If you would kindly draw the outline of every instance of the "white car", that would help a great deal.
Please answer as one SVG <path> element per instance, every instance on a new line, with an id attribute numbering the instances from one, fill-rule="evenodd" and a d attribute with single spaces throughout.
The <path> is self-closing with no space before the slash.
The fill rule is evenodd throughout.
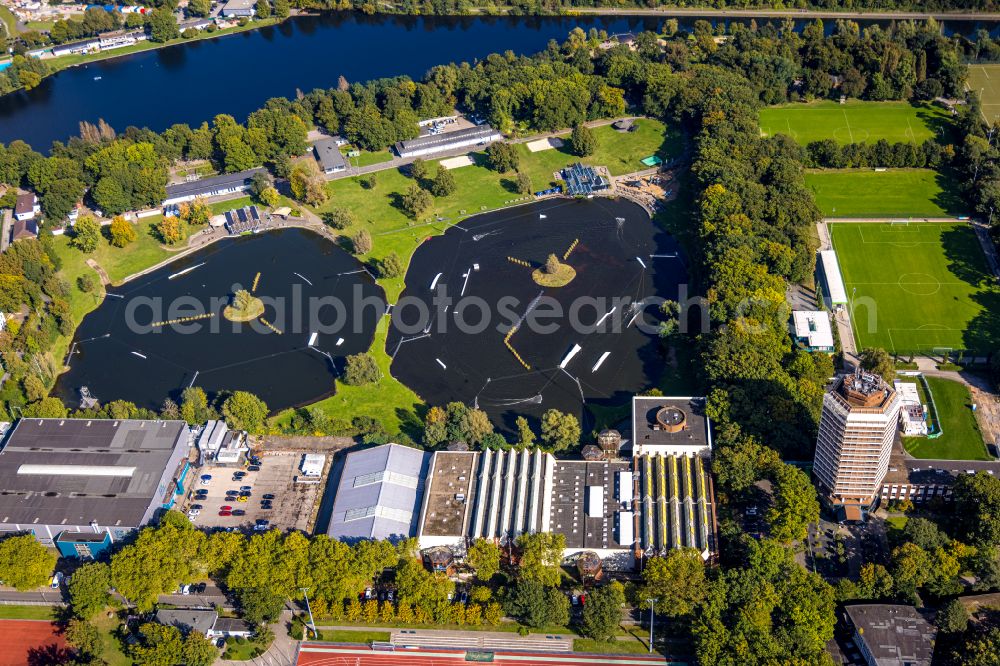
<path id="1" fill-rule="evenodd" d="M 185 584 L 181 586 L 180 591 L 181 594 L 186 596 L 190 594 L 190 591 L 191 587 L 189 584 Z"/>

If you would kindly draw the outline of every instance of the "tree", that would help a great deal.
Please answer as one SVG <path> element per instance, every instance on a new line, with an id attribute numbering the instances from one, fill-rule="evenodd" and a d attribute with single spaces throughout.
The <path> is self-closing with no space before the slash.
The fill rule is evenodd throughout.
<path id="1" fill-rule="evenodd" d="M 554 587 L 547 587 L 535 580 L 519 580 L 505 605 L 508 613 L 529 627 L 541 627 L 549 625 L 565 626 L 569 620 L 569 600 L 560 590 Z"/>
<path id="2" fill-rule="evenodd" d="M 123 216 L 115 216 L 112 221 L 109 228 L 110 240 L 111 245 L 121 248 L 135 241 L 138 236 L 132 224 L 127 221 Z"/>
<path id="3" fill-rule="evenodd" d="M 45 585 L 51 576 L 56 563 L 56 557 L 30 534 L 23 534 L 5 538 L 0 543 L 0 580 L 20 591 L 26 591 Z"/>
<path id="4" fill-rule="evenodd" d="M 447 440 L 448 436 L 446 424 L 447 418 L 446 412 L 439 407 L 434 406 L 429 408 L 424 420 L 424 425 L 423 442 L 428 447 L 434 447 Z"/>
<path id="5" fill-rule="evenodd" d="M 404 194 L 400 198 L 400 208 L 406 215 L 414 219 L 418 218 L 421 215 L 432 205 L 433 201 L 432 195 L 415 184 L 412 184 Z"/>
<path id="6" fill-rule="evenodd" d="M 246 431 L 255 434 L 262 434 L 268 414 L 268 408 L 265 402 L 255 395 L 245 391 L 235 391 L 223 402 L 222 413 L 228 426 L 233 429 Z"/>
<path id="7" fill-rule="evenodd" d="M 756 482 L 770 475 L 782 463 L 778 452 L 769 447 L 763 446 L 752 440 L 743 440 L 735 444 L 722 448 L 714 455 L 713 466 L 716 480 L 720 487 L 731 493 L 741 494 L 753 487 Z"/>
<path id="8" fill-rule="evenodd" d="M 402 277 L 405 272 L 406 267 L 399 255 L 394 252 L 390 252 L 389 254 L 377 262 L 375 266 L 379 278 L 393 279 L 392 278 Z"/>
<path id="9" fill-rule="evenodd" d="M 414 179 L 418 181 L 422 180 L 428 176 L 429 171 L 427 163 L 422 158 L 416 158 L 410 165 L 410 174 Z"/>
<path id="10" fill-rule="evenodd" d="M 323 222 L 335 229 L 340 230 L 346 229 L 354 223 L 354 217 L 352 213 L 349 209 L 341 207 L 334 207 L 322 215 Z"/>
<path id="11" fill-rule="evenodd" d="M 216 411 L 209 406 L 207 396 L 204 390 L 199 387 L 189 387 L 182 392 L 181 399 L 180 414 L 181 418 L 191 425 L 197 425 L 202 424 L 217 417 Z"/>
<path id="12" fill-rule="evenodd" d="M 468 563 L 476 572 L 477 579 L 487 584 L 499 571 L 501 556 L 500 548 L 494 541 L 480 538 L 475 541 L 468 549 L 466 558 Z"/>
<path id="13" fill-rule="evenodd" d="M 517 447 L 523 449 L 528 449 L 533 446 L 535 437 L 534 433 L 527 419 L 521 416 L 518 416 L 515 422 L 518 433 L 518 440 Z"/>
<path id="14" fill-rule="evenodd" d="M 582 157 L 591 156 L 595 151 L 597 146 L 596 137 L 589 128 L 582 124 L 578 124 L 573 129 L 570 139 L 570 146 L 573 154 Z"/>
<path id="15" fill-rule="evenodd" d="M 616 581 L 603 587 L 595 589 L 588 595 L 582 614 L 582 633 L 586 636 L 600 642 L 613 641 L 622 618 L 622 608 L 625 602 L 625 597 L 622 585 Z"/>
<path id="16" fill-rule="evenodd" d="M 530 176 L 526 173 L 518 170 L 516 179 L 517 193 L 527 195 L 533 192 L 532 182 Z"/>
<path id="17" fill-rule="evenodd" d="M 954 486 L 954 514 L 957 518 L 957 525 L 967 541 L 989 547 L 1000 546 L 1000 479 L 984 472 L 979 472 L 974 475 L 960 475 Z"/>
<path id="18" fill-rule="evenodd" d="M 638 593 L 641 603 L 645 605 L 645 599 L 652 598 L 658 599 L 656 607 L 660 613 L 673 617 L 685 617 L 693 613 L 695 608 L 704 598 L 707 590 L 704 561 L 698 551 L 689 549 L 672 549 L 663 557 L 654 557 L 649 559 L 643 572 L 643 584 Z"/>
<path id="19" fill-rule="evenodd" d="M 884 349 L 878 348 L 866 348 L 861 351 L 860 358 L 861 367 L 867 371 L 873 373 L 882 377 L 887 383 L 891 384 L 895 377 L 895 364 L 892 358 Z"/>
<path id="20" fill-rule="evenodd" d="M 255 7 L 257 17 L 261 19 L 268 19 L 271 15 L 271 5 L 269 0 L 257 0 Z"/>
<path id="21" fill-rule="evenodd" d="M 188 14 L 204 17 L 209 15 L 211 11 L 211 0 L 190 0 L 187 7 Z"/>
<path id="22" fill-rule="evenodd" d="M 274 12 L 275 18 L 283 19 L 288 17 L 290 13 L 290 5 L 289 0 L 273 0 Z"/>
<path id="23" fill-rule="evenodd" d="M 820 510 L 815 488 L 810 481 L 807 475 L 798 468 L 786 464 L 778 467 L 773 479 L 774 497 L 774 504 L 767 514 L 772 536 L 780 541 L 789 542 L 805 538 L 809 524 L 818 522 Z"/>
<path id="24" fill-rule="evenodd" d="M 168 245 L 173 245 L 182 241 L 184 236 L 180 220 L 177 216 L 164 216 L 156 226 L 156 230 L 161 241 Z"/>
<path id="25" fill-rule="evenodd" d="M 76 649 L 79 655 L 89 660 L 100 656 L 103 650 L 103 646 L 100 633 L 94 625 L 78 618 L 73 618 L 67 623 L 64 634 L 67 642 Z"/>
<path id="26" fill-rule="evenodd" d="M 67 585 L 70 598 L 73 615 L 88 621 L 107 606 L 110 602 L 111 575 L 109 566 L 105 563 L 96 562 L 83 565 L 72 574 Z"/>
<path id="27" fill-rule="evenodd" d="M 352 248 L 355 255 L 363 255 L 372 251 L 373 247 L 373 241 L 370 233 L 365 229 L 361 229 L 351 237 Z"/>
<path id="28" fill-rule="evenodd" d="M 521 580 L 533 581 L 545 586 L 552 587 L 559 585 L 562 577 L 561 569 L 562 553 L 565 548 L 565 535 L 561 533 L 539 533 L 530 534 L 526 533 L 517 537 L 516 546 L 520 552 L 520 565 L 517 572 Z"/>
<path id="29" fill-rule="evenodd" d="M 947 634 L 958 634 L 963 632 L 967 629 L 970 617 L 969 613 L 964 604 L 958 599 L 951 599 L 939 610 L 936 618 L 936 622 L 940 630 Z"/>
<path id="30" fill-rule="evenodd" d="M 184 643 L 181 633 L 177 627 L 148 622 L 143 624 L 139 628 L 139 640 L 129 646 L 128 653 L 134 663 L 152 666 L 170 666 L 184 662 Z"/>
<path id="31" fill-rule="evenodd" d="M 47 397 L 29 404 L 23 409 L 23 416 L 29 418 L 65 418 L 68 414 L 68 410 L 58 398 L 52 397 Z"/>
<path id="32" fill-rule="evenodd" d="M 579 443 L 581 432 L 581 428 L 578 420 L 575 416 L 563 413 L 554 409 L 549 409 L 543 414 L 541 422 L 541 439 L 548 451 L 556 452 L 561 451 Z"/>
<path id="33" fill-rule="evenodd" d="M 365 352 L 359 354 L 349 355 L 346 359 L 345 368 L 343 380 L 346 384 L 358 386 L 376 383 L 381 380 L 381 372 L 374 358 L 369 354 Z"/>
<path id="34" fill-rule="evenodd" d="M 465 412 L 461 426 L 466 441 L 471 444 L 482 444 L 487 435 L 493 433 L 494 428 L 487 414 L 483 410 L 475 409 L 470 409 Z"/>
<path id="35" fill-rule="evenodd" d="M 295 164 L 289 177 L 289 185 L 294 198 L 310 205 L 319 205 L 327 199 L 327 193 L 325 187 L 326 181 L 316 162 L 312 160 L 304 160 Z"/>
<path id="36" fill-rule="evenodd" d="M 77 286 L 81 292 L 88 293 L 93 292 L 97 285 L 96 280 L 93 275 L 86 273 L 81 275 L 77 279 Z"/>
<path id="37" fill-rule="evenodd" d="M 161 43 L 176 39 L 180 36 L 178 25 L 175 17 L 172 11 L 167 8 L 158 8 L 147 14 L 150 31 L 150 41 Z"/>
<path id="38" fill-rule="evenodd" d="M 443 167 L 439 166 L 437 174 L 432 183 L 430 189 L 434 196 L 439 197 L 444 197 L 453 193 L 457 189 L 457 184 L 451 171 Z"/>
<path id="39" fill-rule="evenodd" d="M 263 204 L 271 208 L 276 207 L 280 202 L 280 195 L 276 188 L 272 186 L 261 191 L 258 198 Z"/>
<path id="40" fill-rule="evenodd" d="M 262 626 L 277 620 L 285 604 L 285 598 L 271 589 L 264 587 L 249 587 L 239 591 L 238 595 L 243 616 L 247 621 L 256 626 Z"/>
<path id="41" fill-rule="evenodd" d="M 487 148 L 486 153 L 490 168 L 500 173 L 504 173 L 518 168 L 519 164 L 519 155 L 514 145 L 504 142 L 495 142 Z"/>
<path id="42" fill-rule="evenodd" d="M 100 226 L 91 216 L 82 216 L 75 224 L 73 230 L 73 237 L 71 241 L 72 245 L 84 253 L 89 254 L 95 251 L 101 238 L 101 231 Z"/>

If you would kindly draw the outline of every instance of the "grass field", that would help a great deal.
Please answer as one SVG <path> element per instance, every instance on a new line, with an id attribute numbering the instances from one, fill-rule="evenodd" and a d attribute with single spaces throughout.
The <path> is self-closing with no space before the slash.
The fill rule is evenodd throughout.
<path id="1" fill-rule="evenodd" d="M 964 223 L 913 223 L 908 224 L 874 223 L 836 223 L 829 226 L 849 298 L 853 298 L 853 329 L 859 348 L 880 347 L 899 353 L 918 353 L 944 347 L 985 352 L 997 348 L 1000 338 L 1000 290 L 991 278 L 980 246 L 973 230 Z"/>
<path id="2" fill-rule="evenodd" d="M 952 181 L 946 175 L 927 169 L 895 169 L 879 172 L 869 169 L 826 169 L 806 171 L 805 182 L 812 191 L 817 205 L 826 217 L 953 217 L 964 214 L 962 201 L 955 193 Z"/>
<path id="3" fill-rule="evenodd" d="M 969 71 L 967 87 L 972 90 L 979 92 L 981 96 L 983 114 L 989 124 L 1000 120 L 1000 64 L 976 65 L 969 65 Z"/>
<path id="4" fill-rule="evenodd" d="M 50 606 L 14 605 L 0 605 L 0 619 L 23 620 L 56 620 L 56 607 Z"/>
<path id="5" fill-rule="evenodd" d="M 801 144 L 832 138 L 842 144 L 867 142 L 872 143 L 883 138 L 891 143 L 900 142 L 920 143 L 948 130 L 950 116 L 944 109 L 926 104 L 915 105 L 907 102 L 870 102 L 853 100 L 843 104 L 831 101 L 785 104 L 761 109 L 759 119 L 761 131 L 768 136 L 780 133 L 787 134 Z"/>
<path id="6" fill-rule="evenodd" d="M 401 196 L 415 181 L 397 168 L 376 172 L 374 189 L 365 189 L 357 178 L 344 178 L 327 183 L 328 201 L 314 210 L 318 215 L 335 207 L 349 208 L 355 218 L 355 224 L 339 233 L 348 238 L 362 228 L 368 230 L 373 239 L 373 250 L 363 260 L 380 259 L 394 252 L 408 264 L 413 252 L 427 238 L 438 235 L 467 216 L 523 202 L 526 198 L 516 193 L 515 173 L 499 174 L 485 167 L 485 154 L 472 154 L 477 164 L 452 170 L 457 186 L 451 195 L 434 199 L 433 206 L 417 220 L 409 219 L 397 206 Z M 371 351 L 384 376 L 377 384 L 352 387 L 337 381 L 336 394 L 309 406 L 332 416 L 342 418 L 361 413 L 376 418 L 391 432 L 400 430 L 416 435 L 420 429 L 419 412 L 422 402 L 414 392 L 394 379 L 389 372 L 391 360 L 385 350 L 389 320 L 379 321 Z M 630 133 L 615 132 L 610 126 L 596 127 L 597 150 L 582 162 L 608 166 L 613 175 L 642 170 L 639 160 L 652 154 L 667 158 L 677 155 L 682 147 L 680 137 L 657 120 L 638 120 L 638 130 Z M 550 186 L 553 172 L 580 159 L 561 148 L 532 153 L 522 144 L 517 146 L 520 157 L 520 170 L 530 175 L 534 190 Z M 404 277 L 379 280 L 390 303 L 396 302 L 404 287 Z M 287 411 L 275 416 L 276 425 L 286 424 L 294 412 Z M 431 174 L 437 173 L 437 161 L 428 160 Z"/>
<path id="7" fill-rule="evenodd" d="M 363 630 L 319 630 L 320 636 L 319 640 L 329 642 L 348 643 L 365 644 L 373 642 L 388 642 L 391 637 L 391 631 Z"/>
<path id="8" fill-rule="evenodd" d="M 2 23 L 2 35 L 8 38 L 13 38 L 17 33 L 17 19 L 11 10 L 6 6 L 0 4 L 0 23 Z"/>
<path id="9" fill-rule="evenodd" d="M 392 160 L 393 156 L 389 149 L 385 149 L 373 152 L 361 151 L 358 157 L 347 157 L 347 152 L 352 148 L 349 146 L 342 146 L 341 151 L 350 165 L 356 167 L 362 167 L 387 162 Z"/>
<path id="10" fill-rule="evenodd" d="M 922 438 L 904 438 L 903 443 L 907 451 L 916 458 L 960 460 L 990 460 L 974 415 L 971 409 L 972 400 L 969 390 L 964 384 L 946 379 L 935 377 L 926 377 L 941 423 L 942 435 L 936 439 Z"/>

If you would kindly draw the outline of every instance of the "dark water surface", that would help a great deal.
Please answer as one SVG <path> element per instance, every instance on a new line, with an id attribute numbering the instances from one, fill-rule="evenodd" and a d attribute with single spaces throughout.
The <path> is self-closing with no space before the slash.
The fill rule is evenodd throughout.
<path id="1" fill-rule="evenodd" d="M 296 17 L 279 25 L 208 40 L 192 42 L 67 69 L 43 81 L 36 89 L 0 97 L 0 143 L 21 139 L 46 152 L 53 140 L 63 140 L 78 133 L 80 120 L 95 122 L 101 117 L 119 131 L 130 125 L 145 126 L 160 131 L 177 121 L 194 125 L 225 112 L 241 120 L 271 97 L 293 96 L 296 92 L 335 86 L 341 74 L 351 82 L 398 75 L 422 76 L 432 65 L 473 60 L 508 50 L 524 55 L 543 50 L 550 39 L 563 40 L 574 27 L 605 29 L 612 32 L 658 30 L 666 17 L 640 16 L 526 17 L 438 17 L 366 16 L 354 13 L 330 13 L 319 16 Z M 996 25 L 973 22 L 946 22 L 944 31 L 971 34 L 978 28 L 995 29 Z M 684 16 L 680 26 L 690 28 L 697 18 Z"/>
<path id="2" fill-rule="evenodd" d="M 75 408 L 83 385 L 104 404 L 116 399 L 130 400 L 140 406 L 158 409 L 168 396 L 176 400 L 182 389 L 194 383 L 208 391 L 249 390 L 263 399 L 273 411 L 312 402 L 331 394 L 334 388 L 333 362 L 342 371 L 344 356 L 369 349 L 378 318 L 384 313 L 384 292 L 348 253 L 311 231 L 290 229 L 224 240 L 110 291 L 100 308 L 86 316 L 77 331 L 68 371 L 60 377 L 53 393 Z M 257 271 L 262 273 L 255 294 L 265 302 L 264 318 L 283 331 L 280 335 L 257 323 L 236 326 L 221 316 L 223 307 L 236 288 L 251 289 Z M 149 328 L 150 323 L 213 311 L 216 316 L 187 325 L 193 332 L 174 326 Z M 333 298 L 347 304 L 368 297 L 374 305 L 356 314 L 348 308 L 341 316 L 330 304 Z M 307 347 L 313 331 L 319 332 L 313 350 Z M 346 327 L 333 331 L 338 322 Z"/>
<path id="3" fill-rule="evenodd" d="M 456 298 L 451 308 L 437 307 L 426 332 L 417 320 L 417 309 L 395 308 L 387 345 L 393 375 L 434 406 L 458 401 L 484 409 L 499 427 L 511 432 L 517 415 L 539 417 L 551 407 L 580 417 L 586 433 L 593 422 L 588 405 L 603 411 L 628 404 L 632 394 L 656 384 L 666 366 L 657 333 L 640 330 L 627 305 L 612 300 L 622 296 L 633 302 L 652 296 L 677 300 L 679 285 L 688 280 L 675 240 L 653 223 L 643 209 L 632 202 L 599 198 L 592 200 L 559 199 L 476 216 L 423 243 L 416 251 L 407 274 L 403 300 L 410 296 L 429 304 L 444 294 Z M 566 262 L 576 270 L 576 278 L 565 287 L 544 289 L 532 280 L 532 269 L 509 261 L 508 256 L 540 267 L 550 253 L 560 256 L 579 239 Z M 525 321 L 508 341 L 531 368 L 524 368 L 504 344 L 507 327 L 497 330 L 509 312 L 507 326 L 530 310 L 538 326 Z M 481 321 L 477 299 L 491 314 L 491 325 L 480 331 L 464 331 L 457 325 L 460 309 L 462 320 L 475 325 Z M 575 344 L 581 348 L 563 368 L 559 367 Z M 532 306 L 539 294 L 557 301 Z M 600 331 L 594 324 L 615 307 Z M 655 327 L 657 307 L 644 319 Z M 551 315 L 556 304 L 562 307 L 562 316 Z M 573 304 L 579 307 L 574 325 Z M 414 327 L 402 333 L 400 324 Z"/>

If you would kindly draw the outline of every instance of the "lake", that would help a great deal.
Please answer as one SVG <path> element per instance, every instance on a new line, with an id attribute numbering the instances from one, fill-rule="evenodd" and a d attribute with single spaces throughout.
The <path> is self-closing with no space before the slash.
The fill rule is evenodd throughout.
<path id="1" fill-rule="evenodd" d="M 369 349 L 377 321 L 385 313 L 384 292 L 352 256 L 325 238 L 306 230 L 289 229 L 223 240 L 122 285 L 108 289 L 108 296 L 96 310 L 85 317 L 75 335 L 68 371 L 60 376 L 53 393 L 71 407 L 79 405 L 83 385 L 103 404 L 120 399 L 158 410 L 166 397 L 178 400 L 181 390 L 191 385 L 203 387 L 209 395 L 227 390 L 247 390 L 261 397 L 273 411 L 314 402 L 333 393 L 335 373 L 344 369 L 344 357 Z M 274 329 L 258 321 L 236 325 L 221 314 L 236 289 L 252 290 L 256 281 L 255 293 L 265 304 L 263 317 Z M 154 323 L 204 315 L 213 315 L 181 325 L 158 326 Z M 369 308 L 354 310 L 349 306 L 368 298 Z M 347 306 L 339 313 L 335 301 Z"/>
<path id="2" fill-rule="evenodd" d="M 188 43 L 70 68 L 44 80 L 36 89 L 0 97 L 0 143 L 21 139 L 46 152 L 53 140 L 64 140 L 78 133 L 80 120 L 95 122 L 101 118 L 120 131 L 132 124 L 160 131 L 177 122 L 197 125 L 223 112 L 242 120 L 271 97 L 288 97 L 302 91 L 335 86 L 341 74 L 351 82 L 406 74 L 418 78 L 436 64 L 474 60 L 496 52 L 534 53 L 543 49 L 551 38 L 561 42 L 574 27 L 606 29 L 610 33 L 659 29 L 666 17 L 641 16 L 521 17 L 422 17 L 328 13 L 318 16 L 297 17 L 274 26 L 213 39 Z M 948 22 L 945 30 L 971 33 L 980 26 L 993 30 L 996 25 L 973 22 Z M 680 25 L 690 27 L 697 18 L 684 16 Z"/>

